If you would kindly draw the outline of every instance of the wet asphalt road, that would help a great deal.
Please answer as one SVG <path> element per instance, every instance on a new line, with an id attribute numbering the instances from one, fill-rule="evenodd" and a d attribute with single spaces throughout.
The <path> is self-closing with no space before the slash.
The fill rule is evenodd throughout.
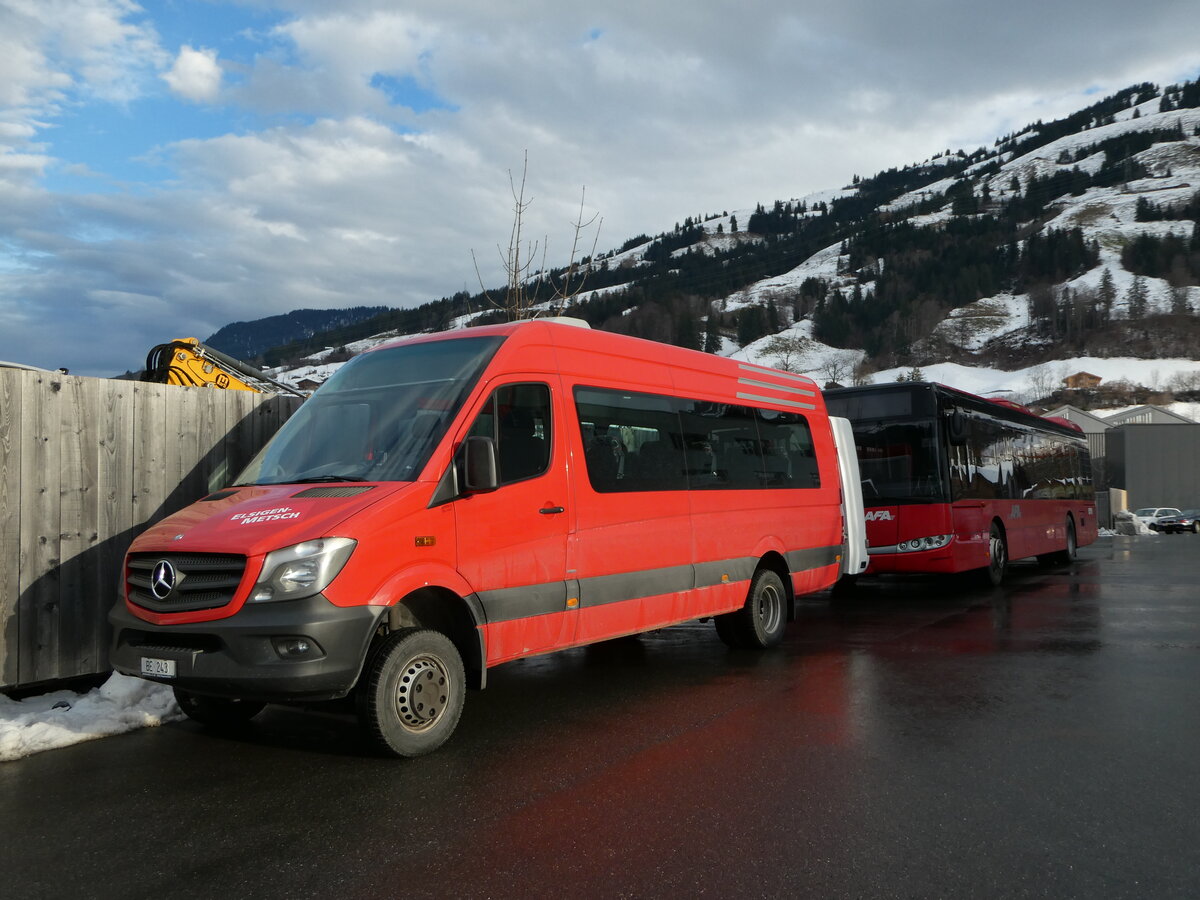
<path id="1" fill-rule="evenodd" d="M 1197 897 L 1200 887 L 1200 535 L 1101 539 L 1070 570 L 1018 565 L 1003 592 L 938 581 L 876 583 L 851 604 L 832 606 L 826 594 L 805 600 L 782 648 L 765 654 L 727 652 L 709 625 L 698 624 L 499 667 L 484 693 L 471 693 L 456 737 L 431 758 L 400 762 L 368 755 L 349 718 L 273 707 L 242 735 L 217 735 L 186 722 L 89 743 L 0 766 L 0 890 L 10 898 L 325 897 L 664 897 L 687 896 L 944 897 Z"/>

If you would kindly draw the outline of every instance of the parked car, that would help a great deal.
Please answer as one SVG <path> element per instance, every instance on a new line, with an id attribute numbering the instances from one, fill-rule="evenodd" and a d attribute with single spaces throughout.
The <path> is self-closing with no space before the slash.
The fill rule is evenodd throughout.
<path id="1" fill-rule="evenodd" d="M 1137 509 L 1133 514 L 1151 529 L 1156 531 L 1160 530 L 1160 523 L 1162 519 L 1178 517 L 1182 512 L 1178 508 L 1156 507 Z"/>
<path id="2" fill-rule="evenodd" d="M 1157 523 L 1157 529 L 1166 533 L 1181 533 L 1188 531 L 1195 533 L 1200 533 L 1200 509 L 1190 509 L 1181 511 L 1179 515 L 1173 516 L 1160 517 Z"/>

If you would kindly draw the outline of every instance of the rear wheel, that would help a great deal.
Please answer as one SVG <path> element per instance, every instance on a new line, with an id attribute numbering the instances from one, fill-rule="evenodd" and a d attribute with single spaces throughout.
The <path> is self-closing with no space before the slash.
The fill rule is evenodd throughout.
<path id="1" fill-rule="evenodd" d="M 753 577 L 745 604 L 737 611 L 715 617 L 715 624 L 718 635 L 728 646 L 738 648 L 768 648 L 776 645 L 782 640 L 786 624 L 787 596 L 782 580 L 773 570 L 763 568 L 758 570 Z"/>
<path id="2" fill-rule="evenodd" d="M 1047 565 L 1069 565 L 1075 561 L 1077 554 L 1077 538 L 1073 519 L 1068 517 L 1065 524 L 1066 540 L 1066 545 L 1063 550 L 1037 556 L 1040 564 Z"/>
<path id="3" fill-rule="evenodd" d="M 984 571 L 987 581 L 993 586 L 1000 586 L 1004 579 L 1008 566 L 1008 554 L 1007 545 L 1003 530 L 998 522 L 992 522 L 989 539 L 989 560 L 988 565 Z"/>
<path id="4" fill-rule="evenodd" d="M 231 727 L 247 723 L 266 706 L 263 702 L 198 695 L 177 687 L 173 691 L 176 701 L 187 717 L 202 724 L 213 727 Z"/>
<path id="5" fill-rule="evenodd" d="M 465 670 L 460 654 L 447 636 L 434 630 L 411 628 L 392 633 L 385 638 L 372 659 L 369 672 L 360 688 L 359 703 L 360 720 L 367 733 L 380 748 L 395 756 L 414 757 L 429 753 L 441 746 L 452 734 L 460 717 L 465 697 Z"/>

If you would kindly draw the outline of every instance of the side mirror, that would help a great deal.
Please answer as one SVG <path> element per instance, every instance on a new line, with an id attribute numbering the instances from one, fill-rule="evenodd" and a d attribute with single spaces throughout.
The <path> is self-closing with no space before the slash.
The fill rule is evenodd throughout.
<path id="1" fill-rule="evenodd" d="M 468 436 L 465 440 L 463 448 L 464 470 L 464 493 L 478 493 L 494 491 L 498 488 L 498 471 L 495 444 L 492 438 L 481 436 Z"/>
<path id="2" fill-rule="evenodd" d="M 948 439 L 951 444 L 960 445 L 967 443 L 968 435 L 968 423 L 961 409 L 955 408 L 949 415 L 947 421 L 947 435 Z"/>

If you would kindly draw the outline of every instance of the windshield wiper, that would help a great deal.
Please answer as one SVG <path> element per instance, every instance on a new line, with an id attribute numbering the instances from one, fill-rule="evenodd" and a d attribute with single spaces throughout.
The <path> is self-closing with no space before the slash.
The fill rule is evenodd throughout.
<path id="1" fill-rule="evenodd" d="M 368 479 L 364 477 L 351 475 L 320 475 L 293 479 L 287 482 L 293 484 L 326 482 L 366 482 Z"/>
<path id="2" fill-rule="evenodd" d="M 322 475 L 271 482 L 254 482 L 233 484 L 232 487 L 251 486 L 266 486 L 330 482 L 364 482 L 369 480 L 363 477 L 350 475 Z"/>

